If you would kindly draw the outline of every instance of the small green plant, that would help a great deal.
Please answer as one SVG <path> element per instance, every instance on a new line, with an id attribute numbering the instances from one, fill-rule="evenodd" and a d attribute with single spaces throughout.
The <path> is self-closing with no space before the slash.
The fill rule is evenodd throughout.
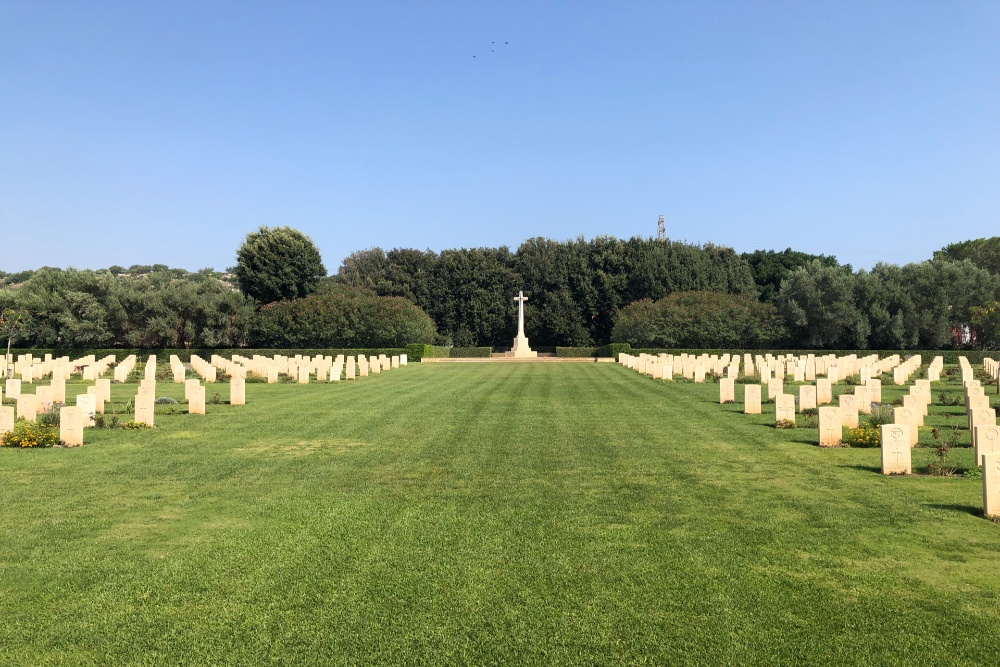
<path id="1" fill-rule="evenodd" d="M 806 408 L 801 411 L 801 415 L 809 417 L 818 417 L 818 408 Z"/>
<path id="2" fill-rule="evenodd" d="M 158 397 L 155 401 L 156 404 L 165 404 L 174 405 L 178 403 L 178 401 L 172 397 L 162 396 L 163 397 Z"/>
<path id="3" fill-rule="evenodd" d="M 107 423 L 104 415 L 100 413 L 96 413 L 94 416 L 94 428 L 103 429 L 107 427 Z"/>
<path id="4" fill-rule="evenodd" d="M 894 423 L 894 411 L 892 405 L 885 403 L 871 403 L 871 413 L 867 419 L 868 425 L 876 428 L 882 425 Z"/>
<path id="5" fill-rule="evenodd" d="M 63 405 L 62 403 L 54 402 L 50 404 L 42 411 L 37 414 L 36 419 L 37 423 L 49 427 L 58 427 L 60 424 L 60 410 Z"/>
<path id="6" fill-rule="evenodd" d="M 216 405 L 221 403 L 221 396 L 219 392 L 214 392 L 209 402 L 211 404 Z"/>
<path id="7" fill-rule="evenodd" d="M 796 421 L 782 419 L 775 422 L 775 428 L 780 429 L 793 429 L 797 428 Z"/>
<path id="8" fill-rule="evenodd" d="M 868 425 L 864 425 L 857 428 L 851 428 L 847 429 L 843 439 L 844 444 L 853 447 L 878 447 L 881 445 L 880 434 L 880 428 Z"/>
<path id="9" fill-rule="evenodd" d="M 982 466 L 977 466 L 972 467 L 964 470 L 962 476 L 968 479 L 982 479 L 983 471 Z"/>
<path id="10" fill-rule="evenodd" d="M 120 424 L 120 428 L 127 430 L 139 430 L 150 429 L 155 428 L 150 425 L 143 422 L 128 421 Z"/>
<path id="11" fill-rule="evenodd" d="M 861 385 L 860 375 L 851 375 L 846 377 L 842 381 L 843 383 L 852 386 L 857 386 Z"/>
<path id="12" fill-rule="evenodd" d="M 950 392 L 940 392 L 938 403 L 943 406 L 955 406 L 964 405 L 964 399 L 961 394 Z"/>
<path id="13" fill-rule="evenodd" d="M 15 422 L 14 429 L 3 434 L 0 444 L 5 447 L 35 448 L 46 447 L 51 447 L 59 444 L 59 434 L 56 428 L 35 422 L 21 419 Z"/>
<path id="14" fill-rule="evenodd" d="M 949 429 L 944 433 L 935 427 L 931 432 L 936 444 L 932 449 L 931 458 L 927 465 L 927 470 L 930 475 L 939 476 L 951 476 L 957 471 L 958 467 L 950 457 L 950 449 L 956 445 L 960 436 L 959 429 Z"/>

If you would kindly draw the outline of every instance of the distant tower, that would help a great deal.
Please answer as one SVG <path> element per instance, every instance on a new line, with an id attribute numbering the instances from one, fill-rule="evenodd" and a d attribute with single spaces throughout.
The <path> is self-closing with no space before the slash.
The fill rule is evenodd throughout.
<path id="1" fill-rule="evenodd" d="M 661 240 L 666 240 L 664 215 L 659 215 L 658 219 L 657 232 L 657 239 L 663 241 Z"/>

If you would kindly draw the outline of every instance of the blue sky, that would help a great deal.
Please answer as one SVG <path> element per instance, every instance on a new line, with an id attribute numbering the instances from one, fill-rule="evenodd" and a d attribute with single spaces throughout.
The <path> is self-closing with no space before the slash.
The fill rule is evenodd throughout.
<path id="1" fill-rule="evenodd" d="M 331 273 L 351 251 L 377 246 L 431 248 L 516 245 L 530 237 L 654 236 L 658 214 L 665 214 L 670 238 L 728 245 L 739 251 L 786 248 L 834 255 L 857 267 L 918 261 L 950 242 L 1000 234 L 1000 3 L 993 0 L 782 2 L 708 1 L 606 2 L 135 2 L 0 0 L 0 270 L 15 271 L 46 265 L 83 268 L 159 263 L 192 269 L 231 266 L 243 237 L 261 225 L 291 225 L 314 238 Z"/>

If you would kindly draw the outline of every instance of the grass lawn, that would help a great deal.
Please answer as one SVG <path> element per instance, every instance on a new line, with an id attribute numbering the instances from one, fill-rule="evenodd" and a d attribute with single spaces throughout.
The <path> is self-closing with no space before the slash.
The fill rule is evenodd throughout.
<path id="1" fill-rule="evenodd" d="M 741 404 L 719 405 L 717 384 L 661 383 L 611 364 L 416 364 L 351 383 L 299 385 L 247 384 L 247 406 L 208 405 L 208 416 L 158 413 L 153 431 L 87 430 L 85 448 L 0 451 L 0 663 L 15 665 L 436 664 L 863 665 L 1000 664 L 1000 525 L 981 519 L 981 481 L 969 478 L 882 477 L 877 449 L 818 449 L 816 429 L 775 430 L 772 403 L 758 416 L 743 416 Z M 934 406 L 931 424 L 964 423 L 964 409 Z M 183 386 L 159 382 L 158 395 L 183 396 Z M 136 385 L 113 385 L 114 401 L 134 395 Z M 930 450 L 917 449 L 913 465 L 925 466 Z M 970 467 L 973 455 L 966 447 L 956 460 Z M 884 399 L 900 395 L 886 383 Z"/>

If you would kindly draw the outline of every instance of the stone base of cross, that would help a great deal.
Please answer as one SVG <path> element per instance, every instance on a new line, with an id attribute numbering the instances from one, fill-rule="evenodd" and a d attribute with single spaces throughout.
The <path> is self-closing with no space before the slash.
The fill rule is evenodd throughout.
<path id="1" fill-rule="evenodd" d="M 505 357 L 520 358 L 532 358 L 537 357 L 537 352 L 531 350 L 529 344 L 528 340 L 524 333 L 524 303 L 528 299 L 523 296 L 523 292 L 519 292 L 519 296 L 513 299 L 519 303 L 518 318 L 518 333 L 514 340 L 512 350 L 505 353 Z"/>

